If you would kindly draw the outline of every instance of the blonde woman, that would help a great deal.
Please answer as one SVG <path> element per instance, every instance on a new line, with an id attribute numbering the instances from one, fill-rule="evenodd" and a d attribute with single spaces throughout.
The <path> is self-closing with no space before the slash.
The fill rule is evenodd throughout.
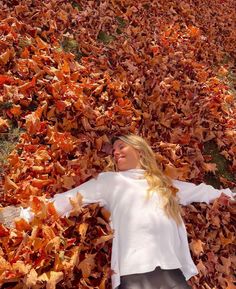
<path id="1" fill-rule="evenodd" d="M 98 202 L 109 209 L 111 213 L 111 222 L 115 235 L 113 240 L 111 266 L 114 271 L 112 278 L 112 288 L 127 289 L 186 289 L 191 287 L 185 281 L 199 272 L 193 262 L 190 254 L 185 226 L 180 214 L 179 203 L 185 205 L 197 201 L 208 202 L 220 196 L 222 192 L 232 197 L 232 193 L 229 189 L 217 190 L 205 184 L 197 185 L 180 181 L 172 181 L 163 174 L 156 164 L 154 152 L 144 139 L 136 135 L 116 136 L 113 140 L 113 154 L 116 171 L 100 173 L 97 178 L 91 179 L 83 184 L 64 193 L 55 195 L 52 200 L 56 209 L 60 215 L 64 216 L 68 215 L 72 209 L 70 199 L 75 197 L 78 192 L 82 194 L 84 204 Z M 30 218 L 29 210 L 22 210 L 22 217 Z"/>

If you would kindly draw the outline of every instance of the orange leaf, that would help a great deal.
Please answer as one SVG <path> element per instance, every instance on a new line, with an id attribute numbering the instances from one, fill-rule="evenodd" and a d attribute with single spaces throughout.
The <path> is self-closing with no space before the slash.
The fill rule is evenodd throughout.
<path id="1" fill-rule="evenodd" d="M 13 153 L 13 152 L 8 156 L 8 159 L 9 163 L 13 166 L 17 166 L 18 163 L 20 163 L 20 159 L 18 154 L 17 153 Z"/>
<path id="2" fill-rule="evenodd" d="M 56 101 L 55 105 L 57 109 L 59 112 L 63 112 L 67 106 L 64 101 Z"/>
<path id="3" fill-rule="evenodd" d="M 52 180 L 48 179 L 46 180 L 38 179 L 34 178 L 32 181 L 32 186 L 36 187 L 40 189 L 52 183 Z"/>
<path id="4" fill-rule="evenodd" d="M 21 53 L 21 57 L 27 59 L 29 58 L 30 54 L 28 49 L 27 48 L 26 46 L 23 51 Z"/>
<path id="5" fill-rule="evenodd" d="M 104 219 L 108 222 L 110 221 L 110 217 L 111 215 L 110 211 L 109 211 L 103 207 L 102 206 L 101 211 L 102 215 Z"/>
<path id="6" fill-rule="evenodd" d="M 24 219 L 20 219 L 15 221 L 15 226 L 17 230 L 22 231 L 26 231 L 31 230 L 31 227 L 28 222 Z"/>
<path id="7" fill-rule="evenodd" d="M 178 80 L 174 80 L 172 83 L 172 86 L 175 91 L 179 91 L 180 89 L 180 82 Z"/>
<path id="8" fill-rule="evenodd" d="M 225 76 L 230 72 L 224 67 L 222 65 L 218 71 L 219 75 L 221 76 Z"/>
<path id="9" fill-rule="evenodd" d="M 63 187 L 67 189 L 71 189 L 72 187 L 75 183 L 74 178 L 72 176 L 68 176 L 66 175 L 61 177 L 63 183 Z"/>
<path id="10" fill-rule="evenodd" d="M 14 79 L 12 77 L 5 75 L 0 75 L 0 86 L 4 85 L 2 84 L 7 84 L 12 83 Z"/>
<path id="11" fill-rule="evenodd" d="M 38 48 L 40 49 L 44 49 L 48 47 L 48 44 L 41 39 L 41 38 L 37 36 L 35 39 L 37 43 Z"/>
<path id="12" fill-rule="evenodd" d="M 18 116 L 22 114 L 21 106 L 19 105 L 13 105 L 13 106 L 10 110 L 10 111 L 14 116 Z"/>
<path id="13" fill-rule="evenodd" d="M 63 64 L 61 65 L 61 69 L 63 73 L 67 74 L 70 73 L 70 67 L 68 62 L 64 60 Z"/>
<path id="14" fill-rule="evenodd" d="M 5 176 L 4 189 L 7 191 L 12 189 L 15 190 L 13 189 L 17 189 L 19 188 L 17 184 L 10 179 L 9 176 Z"/>
<path id="15" fill-rule="evenodd" d="M 7 121 L 8 120 L 2 119 L 0 116 L 0 132 L 7 132 L 9 129 L 9 125 Z"/>
<path id="16" fill-rule="evenodd" d="M 35 87 L 36 83 L 36 77 L 33 77 L 32 80 L 25 83 L 23 85 L 19 86 L 19 90 L 23 93 L 24 93 L 29 89 L 31 89 Z"/>
<path id="17" fill-rule="evenodd" d="M 47 207 L 47 211 L 49 215 L 54 215 L 52 216 L 58 217 L 58 214 L 55 208 L 53 203 L 49 202 L 51 203 L 48 203 Z"/>
<path id="18" fill-rule="evenodd" d="M 203 248 L 203 244 L 204 244 L 200 239 L 196 240 L 193 239 L 190 244 L 190 247 L 195 256 L 199 256 L 204 250 Z"/>
<path id="19" fill-rule="evenodd" d="M 192 38 L 199 36 L 200 34 L 200 29 L 197 27 L 191 26 L 189 29 L 189 33 L 190 37 L 194 37 Z"/>
<path id="20" fill-rule="evenodd" d="M 206 71 L 200 71 L 197 75 L 198 81 L 201 82 L 205 82 L 207 80 L 209 73 Z"/>
<path id="21" fill-rule="evenodd" d="M 10 230 L 5 227 L 4 225 L 0 224 L 0 237 L 5 237 L 9 235 L 10 231 Z"/>
<path id="22" fill-rule="evenodd" d="M 0 63 L 3 63 L 1 64 L 6 65 L 8 62 L 10 58 L 11 54 L 11 53 L 10 49 L 7 49 L 4 53 L 0 55 Z"/>
<path id="23" fill-rule="evenodd" d="M 218 169 L 217 170 L 217 165 L 214 163 L 203 163 L 203 167 L 206 172 L 211 172 L 215 173 Z"/>

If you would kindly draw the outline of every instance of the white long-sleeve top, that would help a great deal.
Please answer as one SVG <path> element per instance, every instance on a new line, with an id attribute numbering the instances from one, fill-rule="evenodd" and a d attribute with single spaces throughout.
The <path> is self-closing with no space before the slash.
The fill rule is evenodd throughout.
<path id="1" fill-rule="evenodd" d="M 120 283 L 120 276 L 153 271 L 158 265 L 163 269 L 174 269 L 179 268 L 185 276 L 186 280 L 198 273 L 197 269 L 191 257 L 188 242 L 186 229 L 184 224 L 179 225 L 172 219 L 167 217 L 162 208 L 161 204 L 161 200 L 158 194 L 153 194 L 150 199 L 146 199 L 147 195 L 148 184 L 145 178 L 143 169 L 131 169 L 126 171 L 100 173 L 96 179 L 92 179 L 64 193 L 55 195 L 52 200 L 56 209 L 60 215 L 67 216 L 72 209 L 70 198 L 74 198 L 79 191 L 83 196 L 83 203 L 86 204 L 94 202 L 98 202 L 107 208 L 111 213 L 111 225 L 114 230 L 114 236 L 112 245 L 111 268 L 116 272 L 112 276 L 112 289 L 116 288 Z M 186 205 L 192 202 L 209 202 L 218 197 L 223 192 L 232 197 L 232 192 L 228 189 L 217 190 L 211 186 L 204 184 L 197 185 L 190 183 L 174 180 L 173 185 L 179 189 L 178 196 L 181 204 Z"/>

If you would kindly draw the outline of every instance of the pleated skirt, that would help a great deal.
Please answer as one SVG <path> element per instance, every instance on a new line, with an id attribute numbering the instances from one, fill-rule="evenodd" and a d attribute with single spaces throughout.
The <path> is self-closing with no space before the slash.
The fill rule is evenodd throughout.
<path id="1" fill-rule="evenodd" d="M 121 276 L 121 283 L 119 287 L 117 288 L 122 289 L 191 289 L 191 288 L 186 281 L 185 278 L 180 269 L 166 270 L 161 269 L 160 267 L 156 267 L 154 271 L 143 273 Z"/>

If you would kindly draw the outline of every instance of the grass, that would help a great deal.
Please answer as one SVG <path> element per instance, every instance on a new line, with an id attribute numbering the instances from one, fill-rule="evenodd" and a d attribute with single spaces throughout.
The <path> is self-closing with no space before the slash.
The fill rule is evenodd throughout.
<path id="1" fill-rule="evenodd" d="M 103 31 L 100 31 L 98 34 L 98 35 L 97 39 L 105 44 L 108 44 L 114 40 L 116 38 L 112 35 L 110 35 Z"/>
<path id="2" fill-rule="evenodd" d="M 78 42 L 74 39 L 68 37 L 64 37 L 61 43 L 61 45 L 62 49 L 66 52 L 70 52 L 70 53 L 74 54 L 77 61 L 81 61 L 80 60 L 83 55 L 83 54 L 80 50 L 80 48 Z"/>
<path id="3" fill-rule="evenodd" d="M 230 162 L 222 155 L 221 155 L 217 145 L 214 141 L 210 141 L 205 143 L 204 148 L 204 154 L 212 156 L 211 157 L 211 161 L 212 163 L 216 163 L 217 167 L 217 170 L 215 176 L 213 173 L 209 173 L 205 175 L 205 181 L 206 183 L 211 185 L 216 188 L 220 188 L 221 183 L 220 182 L 220 176 L 221 176 L 232 182 L 236 182 L 236 181 L 233 174 L 232 173 L 229 168 L 230 164 Z"/>
<path id="4" fill-rule="evenodd" d="M 7 159 L 9 155 L 14 149 L 15 148 L 17 143 L 18 143 L 19 137 L 22 131 L 22 129 L 14 127 L 12 127 L 9 132 L 5 133 L 0 133 L 0 173 L 2 173 L 4 169 L 4 167 L 7 163 Z"/>

